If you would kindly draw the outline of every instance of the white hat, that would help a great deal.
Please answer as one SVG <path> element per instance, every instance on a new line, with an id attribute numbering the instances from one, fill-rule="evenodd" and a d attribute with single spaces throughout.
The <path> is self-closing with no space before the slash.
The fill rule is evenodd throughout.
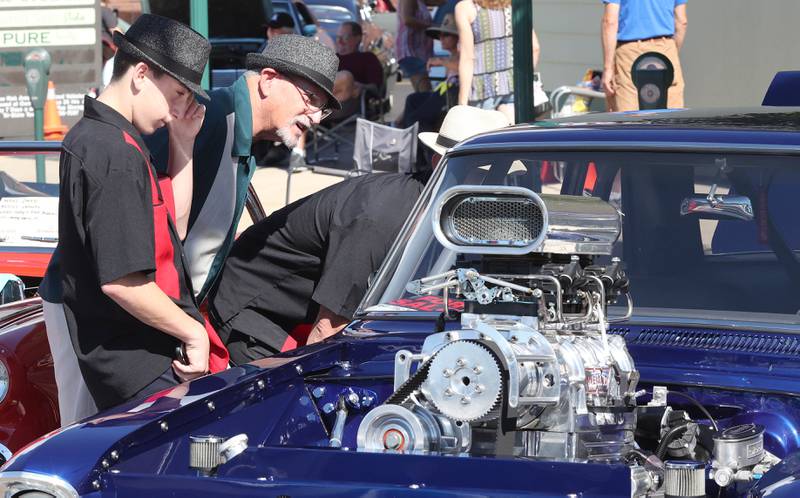
<path id="1" fill-rule="evenodd" d="M 439 132 L 425 132 L 419 133 L 419 140 L 439 154 L 444 155 L 447 151 L 458 143 L 477 134 L 509 126 L 509 122 L 507 118 L 502 112 L 493 110 L 485 110 L 470 106 L 460 105 L 451 108 L 445 117 Z"/>

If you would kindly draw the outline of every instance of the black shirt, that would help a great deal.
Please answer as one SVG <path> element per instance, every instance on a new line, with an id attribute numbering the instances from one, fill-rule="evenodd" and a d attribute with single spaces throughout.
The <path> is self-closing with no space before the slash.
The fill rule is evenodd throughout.
<path id="1" fill-rule="evenodd" d="M 289 332 L 297 325 L 314 322 L 320 305 L 343 317 L 351 318 L 366 291 L 368 276 L 377 270 L 423 188 L 425 177 L 400 174 L 372 174 L 344 181 L 290 204 L 249 228 L 235 242 L 210 300 L 213 319 L 220 325 L 230 322 L 231 327 L 221 331 L 221 336 L 232 328 L 280 350 Z M 227 342 L 229 337 L 220 337 Z"/>
<path id="2" fill-rule="evenodd" d="M 154 277 L 156 283 L 186 312 L 202 323 L 188 280 L 180 243 L 173 222 L 168 220 L 161 190 L 155 180 L 155 171 L 149 164 L 149 153 L 136 128 L 120 114 L 102 102 L 86 97 L 84 117 L 65 136 L 60 162 L 59 243 L 46 275 L 42 295 L 48 302 L 63 303 L 72 342 L 85 380 L 98 408 L 103 409 L 121 403 L 152 382 L 169 368 L 178 340 L 137 320 L 102 292 L 101 286 L 133 273 L 140 272 Z"/>

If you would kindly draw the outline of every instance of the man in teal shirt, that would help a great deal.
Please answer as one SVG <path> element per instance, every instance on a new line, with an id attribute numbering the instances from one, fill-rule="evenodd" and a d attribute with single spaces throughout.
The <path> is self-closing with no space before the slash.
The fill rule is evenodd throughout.
<path id="1" fill-rule="evenodd" d="M 247 55 L 247 72 L 231 86 L 211 93 L 203 126 L 195 140 L 194 183 L 193 198 L 184 249 L 188 261 L 192 284 L 199 301 L 203 300 L 213 284 L 233 242 L 236 229 L 244 207 L 249 183 L 255 170 L 255 162 L 250 152 L 253 142 L 260 140 L 282 141 L 291 149 L 305 132 L 341 105 L 332 95 L 333 83 L 338 66 L 338 59 L 334 51 L 311 39 L 296 35 L 283 35 L 270 41 L 262 53 Z M 166 135 L 154 137 L 149 145 L 159 167 L 166 164 Z"/>
<path id="2" fill-rule="evenodd" d="M 631 77 L 631 68 L 636 58 L 642 54 L 649 52 L 658 52 L 669 58 L 674 68 L 674 80 L 668 91 L 667 108 L 684 108 L 683 92 L 684 81 L 678 53 L 682 46 L 685 37 L 687 24 L 686 0 L 603 0 L 605 7 L 602 25 L 602 41 L 604 61 L 603 88 L 607 98 L 607 107 L 609 111 L 627 111 L 638 110 L 638 94 Z"/>

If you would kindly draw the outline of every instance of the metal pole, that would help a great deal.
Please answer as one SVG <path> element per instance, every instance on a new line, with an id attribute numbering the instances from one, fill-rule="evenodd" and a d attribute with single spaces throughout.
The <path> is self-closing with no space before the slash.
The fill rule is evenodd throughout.
<path id="1" fill-rule="evenodd" d="M 190 0 L 190 24 L 193 29 L 208 39 L 209 31 L 208 6 L 208 0 Z M 201 84 L 202 87 L 207 90 L 209 89 L 209 64 L 207 64 L 204 71 Z"/>
<path id="2" fill-rule="evenodd" d="M 532 31 L 533 15 L 532 0 L 512 0 L 512 22 L 514 65 L 514 84 L 515 118 L 516 123 L 524 123 L 533 121 L 534 116 L 533 85 L 533 77 L 534 69 L 532 55 Z"/>
<path id="3" fill-rule="evenodd" d="M 44 140 L 44 122 L 43 107 L 34 107 L 34 135 L 35 140 L 40 141 Z M 35 158 L 36 170 L 36 183 L 45 183 L 46 181 L 45 158 L 43 154 L 36 154 Z"/>

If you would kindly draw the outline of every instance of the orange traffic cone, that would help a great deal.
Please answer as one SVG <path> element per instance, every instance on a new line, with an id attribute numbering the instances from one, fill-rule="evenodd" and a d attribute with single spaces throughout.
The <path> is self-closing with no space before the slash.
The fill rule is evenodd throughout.
<path id="1" fill-rule="evenodd" d="M 48 82 L 48 91 L 44 109 L 44 136 L 45 140 L 59 141 L 63 139 L 68 127 L 62 124 L 61 118 L 57 108 L 54 83 L 51 81 Z"/>

